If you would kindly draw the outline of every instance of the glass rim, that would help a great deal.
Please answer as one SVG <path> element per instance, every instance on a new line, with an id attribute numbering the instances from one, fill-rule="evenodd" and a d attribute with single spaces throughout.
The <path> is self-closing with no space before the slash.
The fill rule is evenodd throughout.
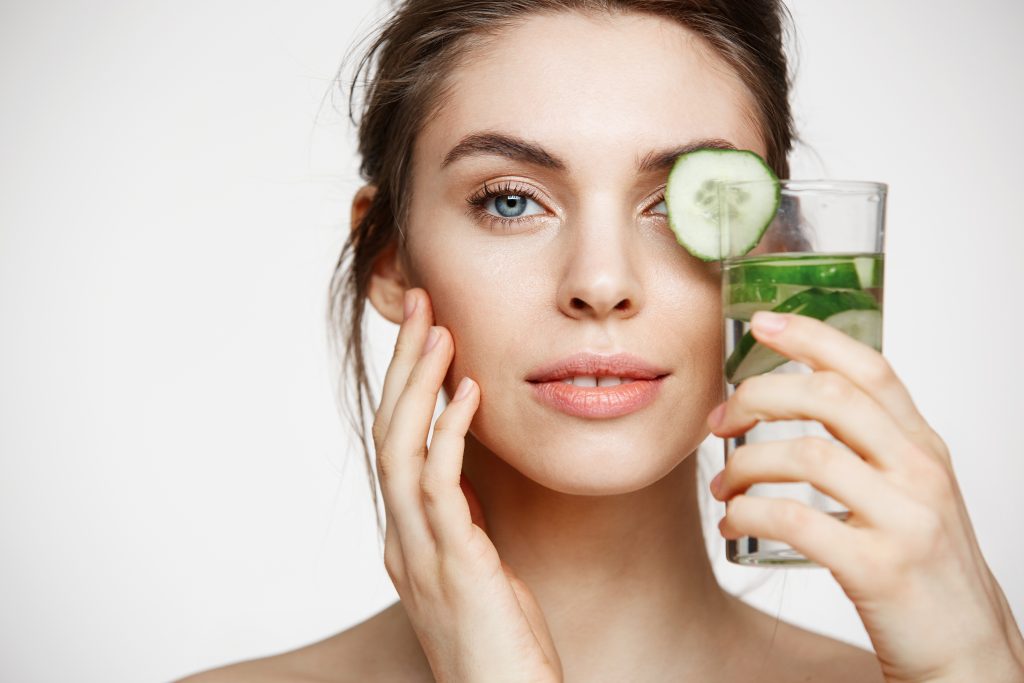
<path id="1" fill-rule="evenodd" d="M 886 194 L 888 190 L 888 184 L 883 182 L 855 180 L 807 179 L 780 179 L 778 182 L 783 193 L 788 191 L 805 193 L 824 192 L 837 192 L 849 194 Z M 774 180 L 745 180 L 743 181 L 723 181 L 719 183 L 724 187 L 738 187 L 774 183 Z"/>

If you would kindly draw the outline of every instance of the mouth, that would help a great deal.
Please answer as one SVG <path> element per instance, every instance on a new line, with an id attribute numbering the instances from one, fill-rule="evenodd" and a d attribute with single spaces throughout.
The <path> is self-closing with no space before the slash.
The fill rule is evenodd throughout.
<path id="1" fill-rule="evenodd" d="M 619 417 L 633 413 L 649 405 L 656 399 L 664 380 L 670 373 L 632 354 L 605 355 L 582 352 L 545 365 L 534 371 L 526 380 L 532 385 L 535 396 L 541 403 L 572 416 L 597 419 Z"/>

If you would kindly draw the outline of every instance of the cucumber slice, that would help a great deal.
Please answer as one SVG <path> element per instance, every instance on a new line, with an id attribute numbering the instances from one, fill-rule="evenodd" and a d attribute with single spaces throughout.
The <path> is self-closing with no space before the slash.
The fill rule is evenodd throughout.
<path id="1" fill-rule="evenodd" d="M 883 273 L 883 264 L 880 256 L 862 256 L 854 259 L 854 265 L 857 271 L 861 289 L 874 288 L 882 287 Z"/>
<path id="2" fill-rule="evenodd" d="M 726 286 L 724 301 L 724 316 L 736 320 L 749 321 L 755 312 L 761 310 L 771 310 L 783 302 L 806 288 L 801 285 L 754 283 L 741 283 Z"/>
<path id="3" fill-rule="evenodd" d="M 793 313 L 821 320 L 852 336 L 880 351 L 882 317 L 875 299 L 867 293 L 859 291 L 827 291 L 817 288 L 809 288 L 791 297 L 772 310 L 783 313 Z M 786 363 L 789 359 L 757 341 L 751 332 L 746 332 L 727 360 L 725 366 L 726 379 L 733 384 L 737 384 L 750 377 L 768 372 Z"/>
<path id="4" fill-rule="evenodd" d="M 668 177 L 665 196 L 669 223 L 679 243 L 695 256 L 705 261 L 721 260 L 721 233 L 718 182 L 766 181 L 732 193 L 728 205 L 729 230 L 733 243 L 730 256 L 738 256 L 749 252 L 759 241 L 776 214 L 780 197 L 780 187 L 778 179 L 762 158 L 752 152 L 744 150 L 700 149 L 678 157 Z"/>
<path id="5" fill-rule="evenodd" d="M 819 288 L 811 288 L 801 291 L 772 310 L 783 313 L 795 313 L 823 320 L 839 312 L 847 310 L 869 310 L 879 308 L 876 299 L 869 294 L 858 290 L 844 291 L 830 291 Z"/>
<path id="6" fill-rule="evenodd" d="M 730 281 L 738 283 L 757 283 L 801 285 L 806 286 L 851 289 L 861 289 L 861 280 L 857 267 L 851 259 L 837 259 L 822 258 L 816 259 L 785 261 L 778 260 L 755 264 L 747 264 L 742 267 L 730 270 Z"/>
<path id="7" fill-rule="evenodd" d="M 868 345 L 877 351 L 881 351 L 882 337 L 882 315 L 880 310 L 863 309 L 859 310 L 854 309 L 840 312 L 824 320 L 827 324 Z"/>

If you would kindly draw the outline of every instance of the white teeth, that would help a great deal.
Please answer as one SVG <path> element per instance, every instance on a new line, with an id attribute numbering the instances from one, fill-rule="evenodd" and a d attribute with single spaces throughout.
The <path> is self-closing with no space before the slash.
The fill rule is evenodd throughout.
<path id="1" fill-rule="evenodd" d="M 603 377 L 589 376 L 579 376 L 560 380 L 564 383 L 582 387 L 615 386 L 621 384 L 628 383 L 634 380 L 616 377 L 602 376 Z"/>

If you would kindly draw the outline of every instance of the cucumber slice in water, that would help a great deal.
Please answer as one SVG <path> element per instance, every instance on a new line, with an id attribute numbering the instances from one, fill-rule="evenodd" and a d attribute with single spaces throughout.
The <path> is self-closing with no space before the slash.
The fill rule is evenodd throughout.
<path id="1" fill-rule="evenodd" d="M 730 270 L 728 280 L 735 285 L 746 284 L 798 285 L 845 289 L 864 289 L 882 286 L 882 264 L 879 256 L 821 256 L 817 255 L 791 256 L 781 260 L 777 255 L 765 256 L 764 262 L 751 261 Z"/>
<path id="2" fill-rule="evenodd" d="M 877 351 L 881 351 L 882 335 L 882 311 L 866 309 L 858 310 L 854 309 L 835 314 L 825 320 L 827 324 L 870 346 Z"/>
<path id="3" fill-rule="evenodd" d="M 755 283 L 741 283 L 726 286 L 725 290 L 724 311 L 725 317 L 737 320 L 750 321 L 754 313 L 760 310 L 771 310 L 789 298 L 805 289 L 804 285 Z"/>
<path id="4" fill-rule="evenodd" d="M 780 197 L 779 180 L 760 156 L 747 150 L 701 149 L 679 156 L 668 176 L 665 196 L 669 223 L 679 243 L 695 256 L 705 261 L 714 261 L 722 259 L 718 182 L 765 181 L 732 193 L 728 200 L 729 233 L 733 241 L 729 256 L 738 256 L 749 252 L 759 241 L 776 214 Z"/>
<path id="5" fill-rule="evenodd" d="M 793 313 L 815 318 L 839 329 L 850 336 L 879 350 L 881 345 L 882 314 L 875 299 L 867 293 L 856 291 L 828 291 L 817 288 L 809 288 L 791 297 L 772 310 L 776 312 Z M 747 332 L 740 340 L 725 364 L 726 377 L 730 383 L 737 384 L 750 377 L 768 372 L 786 363 L 789 359 L 757 341 L 751 332 Z"/>
<path id="6" fill-rule="evenodd" d="M 882 286 L 883 272 L 882 262 L 879 257 L 865 256 L 854 258 L 854 265 L 857 271 L 860 283 L 860 288 L 864 289 Z"/>

